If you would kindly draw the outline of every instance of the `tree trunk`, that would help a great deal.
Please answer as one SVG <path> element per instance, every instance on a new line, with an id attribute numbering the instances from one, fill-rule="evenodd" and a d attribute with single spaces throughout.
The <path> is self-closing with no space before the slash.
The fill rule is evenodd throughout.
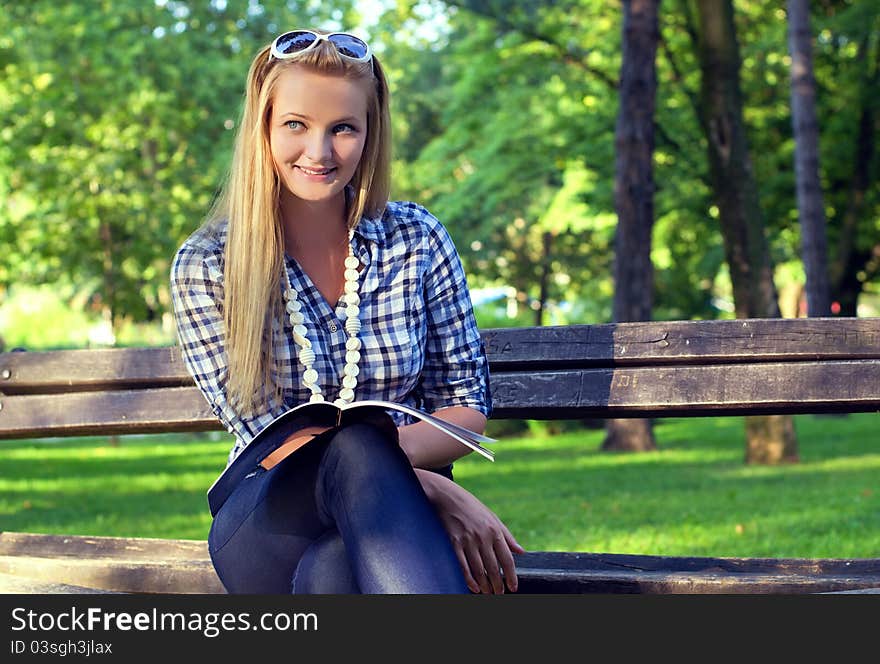
<path id="1" fill-rule="evenodd" d="M 613 316 L 615 322 L 651 320 L 653 301 L 653 268 L 651 260 L 651 243 L 654 218 L 653 200 L 654 192 L 653 167 L 655 98 L 657 85 L 655 59 L 659 36 L 658 10 L 661 0 L 624 0 L 623 39 L 623 54 L 621 66 L 619 108 L 616 131 L 616 158 L 615 203 L 618 219 L 615 241 Z M 606 436 L 601 449 L 637 451 L 654 450 L 656 446 L 651 419 L 611 419 L 606 422 Z"/>
<path id="2" fill-rule="evenodd" d="M 877 78 L 880 71 L 880 62 L 874 63 L 873 72 L 867 62 L 869 47 L 867 38 L 860 43 L 857 60 L 865 65 L 867 73 L 862 86 L 858 131 L 854 147 L 853 166 L 846 206 L 840 225 L 834 258 L 830 266 L 831 291 L 840 305 L 839 316 L 857 317 L 857 302 L 864 283 L 857 275 L 864 272 L 872 257 L 872 251 L 859 251 L 856 247 L 859 223 L 865 213 L 866 199 L 873 182 L 871 167 L 875 146 L 875 128 L 877 120 L 877 111 L 871 91 L 877 88 Z M 880 49 L 876 50 L 880 59 Z M 867 281 L 867 274 L 862 277 Z"/>
<path id="3" fill-rule="evenodd" d="M 695 0 L 697 11 L 697 53 L 701 68 L 701 86 L 698 113 L 707 141 L 710 175 L 733 289 L 736 318 L 771 318 L 780 316 L 771 260 L 759 200 L 757 183 L 752 170 L 743 118 L 743 103 L 739 81 L 740 59 L 733 17 L 732 0 Z M 770 464 L 798 460 L 797 442 L 790 416 L 746 417 L 746 462 Z"/>
<path id="4" fill-rule="evenodd" d="M 99 232 L 103 251 L 102 282 L 103 286 L 101 295 L 102 299 L 102 309 L 103 317 L 109 327 L 109 331 L 114 346 L 117 329 L 117 312 L 116 265 L 114 261 L 115 250 L 113 234 L 110 221 L 101 221 Z"/>
<path id="5" fill-rule="evenodd" d="M 542 236 L 542 251 L 541 274 L 539 280 L 539 288 L 538 305 L 535 311 L 535 326 L 542 326 L 544 323 L 544 318 L 548 297 L 549 286 L 548 283 L 551 272 L 551 262 L 553 234 L 549 231 L 545 231 Z"/>
<path id="6" fill-rule="evenodd" d="M 831 308 L 827 251 L 826 222 L 819 171 L 819 131 L 815 105 L 816 101 L 816 82 L 814 77 L 808 0 L 788 0 L 788 37 L 791 60 L 791 103 L 793 134 L 795 142 L 795 165 L 797 200 L 800 219 L 802 258 L 806 275 L 807 316 L 830 316 Z"/>
<path id="7" fill-rule="evenodd" d="M 764 417 L 746 417 L 746 429 L 747 447 L 745 457 L 746 463 L 752 464 L 775 465 L 783 463 L 794 463 L 800 460 L 796 443 L 796 434 L 792 417 L 788 416 L 766 416 Z M 788 441 L 794 441 L 795 445 L 790 445 Z"/>

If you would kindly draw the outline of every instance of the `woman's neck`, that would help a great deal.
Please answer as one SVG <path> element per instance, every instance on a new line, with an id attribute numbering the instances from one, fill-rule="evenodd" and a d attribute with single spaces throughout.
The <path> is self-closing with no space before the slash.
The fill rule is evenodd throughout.
<path id="1" fill-rule="evenodd" d="M 314 203 L 302 200 L 288 194 L 281 197 L 280 209 L 285 251 L 290 255 L 296 258 L 302 257 L 310 253 L 325 254 L 346 244 L 348 235 L 345 196 L 341 195 L 329 201 Z"/>
<path id="2" fill-rule="evenodd" d="M 307 203 L 289 196 L 281 200 L 281 211 L 285 252 L 295 259 L 330 306 L 335 309 L 344 290 L 344 262 L 349 250 L 349 237 L 346 221 L 346 206 L 344 196 L 321 204 Z"/>

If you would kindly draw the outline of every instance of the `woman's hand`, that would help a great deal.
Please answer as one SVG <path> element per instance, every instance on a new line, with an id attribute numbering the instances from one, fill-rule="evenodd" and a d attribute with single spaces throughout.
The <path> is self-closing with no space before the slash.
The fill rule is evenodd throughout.
<path id="1" fill-rule="evenodd" d="M 473 593 L 500 594 L 505 592 L 505 586 L 512 592 L 516 592 L 518 584 L 513 554 L 525 552 L 502 521 L 487 507 L 468 491 L 449 479 L 428 470 L 416 469 L 417 475 L 449 535 L 463 571 L 465 580 Z"/>

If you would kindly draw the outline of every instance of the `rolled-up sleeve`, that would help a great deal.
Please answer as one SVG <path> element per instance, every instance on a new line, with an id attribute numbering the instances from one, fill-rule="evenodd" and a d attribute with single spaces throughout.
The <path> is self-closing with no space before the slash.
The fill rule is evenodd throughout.
<path id="1" fill-rule="evenodd" d="M 273 418 L 270 413 L 255 413 L 253 417 L 243 418 L 229 403 L 226 388 L 228 369 L 224 343 L 222 266 L 218 252 L 205 251 L 186 243 L 178 250 L 172 263 L 171 276 L 171 291 L 173 310 L 182 357 L 189 372 L 214 413 L 225 428 L 238 439 L 230 455 L 231 458 L 253 438 L 256 433 Z"/>
<path id="2" fill-rule="evenodd" d="M 445 228 L 438 223 L 430 230 L 431 256 L 430 266 L 424 281 L 427 326 L 425 346 L 425 359 L 419 388 L 425 409 L 431 412 L 441 408 L 453 406 L 466 406 L 481 412 L 488 418 L 492 412 L 492 401 L 489 380 L 489 369 L 484 346 L 477 325 L 464 270 L 460 258 L 452 240 Z"/>

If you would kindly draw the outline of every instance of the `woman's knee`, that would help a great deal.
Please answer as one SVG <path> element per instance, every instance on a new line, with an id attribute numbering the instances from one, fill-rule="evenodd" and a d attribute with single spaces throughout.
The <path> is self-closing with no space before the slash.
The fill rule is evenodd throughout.
<path id="1" fill-rule="evenodd" d="M 297 594 L 356 594 L 360 592 L 354 577 L 344 543 L 338 531 L 332 529 L 314 542 L 304 553 L 298 564 L 292 583 L 292 593 Z"/>
<path id="2" fill-rule="evenodd" d="M 329 442 L 325 455 L 325 464 L 357 472 L 368 472 L 372 469 L 388 471 L 390 464 L 408 463 L 405 455 L 397 442 L 376 426 L 366 423 L 357 423 L 341 429 Z"/>
<path id="3" fill-rule="evenodd" d="M 308 478 L 294 473 L 286 472 L 285 461 L 270 470 L 262 470 L 243 479 L 216 514 L 208 534 L 208 548 L 216 573 L 229 593 L 289 593 L 291 576 L 302 553 L 325 529 L 318 518 L 314 501 L 314 482 L 296 482 Z"/>

